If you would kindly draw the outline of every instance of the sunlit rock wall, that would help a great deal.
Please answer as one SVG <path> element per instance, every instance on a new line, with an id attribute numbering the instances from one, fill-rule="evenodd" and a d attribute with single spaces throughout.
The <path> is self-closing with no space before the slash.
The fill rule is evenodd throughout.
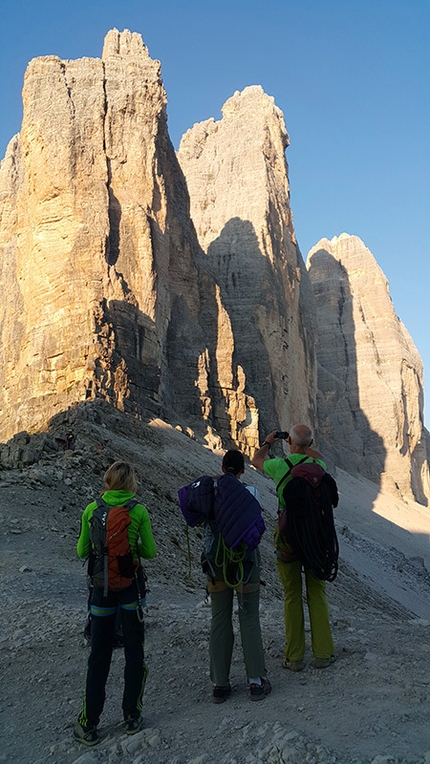
<path id="1" fill-rule="evenodd" d="M 37 429 L 53 414 L 74 402 L 100 395 L 128 411 L 159 414 L 174 407 L 186 415 L 201 415 L 201 393 L 198 386 L 199 358 L 206 349 L 198 320 L 200 305 L 195 259 L 198 243 L 188 217 L 188 198 L 185 183 L 167 132 L 165 108 L 166 100 L 158 62 L 151 59 L 140 35 L 112 30 L 106 37 L 102 59 L 63 61 L 54 55 L 32 60 L 27 69 L 23 90 L 24 112 L 21 132 L 10 143 L 0 171 L 0 280 L 3 296 L 0 307 L 1 356 L 0 373 L 0 437 L 5 438 L 21 429 Z"/>

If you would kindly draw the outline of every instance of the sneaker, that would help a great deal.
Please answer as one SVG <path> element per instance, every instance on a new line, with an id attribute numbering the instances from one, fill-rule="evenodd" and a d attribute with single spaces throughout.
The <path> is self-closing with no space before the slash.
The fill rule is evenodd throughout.
<path id="1" fill-rule="evenodd" d="M 285 659 L 282 663 L 282 667 L 291 671 L 295 672 L 299 672 L 303 670 L 305 665 L 303 660 L 289 661 L 291 660 Z"/>
<path id="2" fill-rule="evenodd" d="M 266 678 L 261 678 L 261 684 L 259 685 L 253 683 L 249 685 L 250 691 L 250 697 L 251 701 L 258 701 L 264 699 L 266 695 L 270 694 L 272 688 L 270 682 Z"/>
<path id="3" fill-rule="evenodd" d="M 317 669 L 323 669 L 328 667 L 335 662 L 335 656 L 333 655 L 328 658 L 315 658 L 314 663 L 314 667 Z"/>
<path id="4" fill-rule="evenodd" d="M 131 735 L 135 734 L 141 730 L 142 722 L 142 717 L 141 716 L 137 717 L 128 717 L 125 721 L 125 728 L 126 734 Z"/>
<path id="5" fill-rule="evenodd" d="M 214 686 L 212 693 L 212 702 L 216 704 L 220 704 L 226 701 L 231 693 L 231 686 L 229 682 L 226 686 Z"/>
<path id="6" fill-rule="evenodd" d="M 100 742 L 97 729 L 96 727 L 84 727 L 78 722 L 74 728 L 73 735 L 74 739 L 88 746 L 94 746 Z"/>

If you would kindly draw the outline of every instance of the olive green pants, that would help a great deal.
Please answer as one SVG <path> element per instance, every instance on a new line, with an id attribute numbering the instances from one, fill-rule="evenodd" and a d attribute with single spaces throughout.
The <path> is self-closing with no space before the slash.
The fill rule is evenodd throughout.
<path id="1" fill-rule="evenodd" d="M 305 652 L 305 642 L 304 615 L 302 593 L 302 574 L 300 561 L 284 563 L 278 559 L 276 563 L 284 591 L 284 612 L 286 641 L 284 651 L 285 658 L 290 661 L 302 660 Z M 334 652 L 334 645 L 331 632 L 325 582 L 316 578 L 311 571 L 307 570 L 304 574 L 306 586 L 306 591 L 310 622 L 312 650 L 315 658 L 329 658 Z"/>
<path id="2" fill-rule="evenodd" d="M 209 647 L 210 663 L 210 677 L 213 683 L 218 686 L 224 686 L 228 685 L 234 640 L 232 618 L 234 590 L 227 587 L 223 581 L 216 580 L 214 585 L 208 581 L 208 589 L 211 595 L 212 616 Z M 247 678 L 265 677 L 266 673 L 259 617 L 259 603 L 260 587 L 258 570 L 258 581 L 246 583 L 235 588 L 239 607 L 239 623 L 244 660 L 247 674 Z"/>

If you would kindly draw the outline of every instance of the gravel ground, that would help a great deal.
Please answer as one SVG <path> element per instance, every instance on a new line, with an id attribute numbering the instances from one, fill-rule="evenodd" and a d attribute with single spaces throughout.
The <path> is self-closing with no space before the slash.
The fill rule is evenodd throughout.
<path id="1" fill-rule="evenodd" d="M 309 628 L 305 671 L 296 675 L 281 669 L 283 631 L 282 600 L 270 539 L 276 503 L 271 482 L 247 468 L 246 480 L 257 485 L 263 497 L 268 531 L 262 544 L 263 572 L 261 623 L 273 693 L 261 703 L 250 703 L 239 643 L 235 647 L 231 679 L 234 693 L 224 705 L 213 706 L 208 671 L 208 639 L 210 615 L 198 562 L 201 541 L 199 529 L 190 532 L 191 574 L 188 570 L 187 542 L 175 496 L 177 488 L 198 475 L 218 472 L 220 459 L 195 439 L 159 421 L 147 425 L 113 411 L 108 406 L 92 404 L 56 418 L 46 438 L 21 436 L 0 447 L 0 482 L 2 627 L 0 641 L 2 688 L 0 762 L 27 764 L 237 764 L 430 764 L 430 619 L 430 587 L 426 553 L 429 537 L 418 533 L 406 551 L 402 533 L 391 526 L 389 539 L 380 534 L 380 518 L 366 517 L 366 533 L 355 519 L 369 512 L 368 498 L 357 482 L 354 513 L 339 505 L 338 522 L 342 562 L 337 580 L 328 589 L 337 661 L 323 672 L 312 668 Z M 144 729 L 133 737 L 126 737 L 121 723 L 122 649 L 115 650 L 100 730 L 103 741 L 90 751 L 72 740 L 71 732 L 81 705 L 88 649 L 82 636 L 86 605 L 86 573 L 74 551 L 84 504 L 99 492 L 104 468 L 117 457 L 132 460 L 140 477 L 140 496 L 149 509 L 159 552 L 147 565 L 150 587 L 145 618 L 147 661 L 150 671 L 144 698 Z M 75 433 L 75 449 L 63 452 L 54 447 L 66 430 Z M 355 481 L 344 474 L 337 477 L 345 496 Z"/>

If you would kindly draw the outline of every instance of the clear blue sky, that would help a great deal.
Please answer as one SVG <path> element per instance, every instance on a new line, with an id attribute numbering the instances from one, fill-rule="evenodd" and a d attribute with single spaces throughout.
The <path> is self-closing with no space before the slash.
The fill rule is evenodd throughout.
<path id="1" fill-rule="evenodd" d="M 194 123 L 212 116 L 220 119 L 220 108 L 228 97 L 250 84 L 261 84 L 283 111 L 292 143 L 286 154 L 290 166 L 291 200 L 297 236 L 303 255 L 323 236 L 330 238 L 344 231 L 362 238 L 386 274 L 397 313 L 408 328 L 423 359 L 426 376 L 426 422 L 430 427 L 430 347 L 428 314 L 430 222 L 430 0 L 218 0 L 211 2 L 192 0 L 85 0 L 32 0 L 1 0 L 0 87 L 0 157 L 12 135 L 19 131 L 22 113 L 21 92 L 26 63 L 35 56 L 53 54 L 66 58 L 101 55 L 104 34 L 112 27 L 140 32 L 153 58 L 160 58 L 168 100 L 169 129 L 175 147 L 183 133 Z"/>

